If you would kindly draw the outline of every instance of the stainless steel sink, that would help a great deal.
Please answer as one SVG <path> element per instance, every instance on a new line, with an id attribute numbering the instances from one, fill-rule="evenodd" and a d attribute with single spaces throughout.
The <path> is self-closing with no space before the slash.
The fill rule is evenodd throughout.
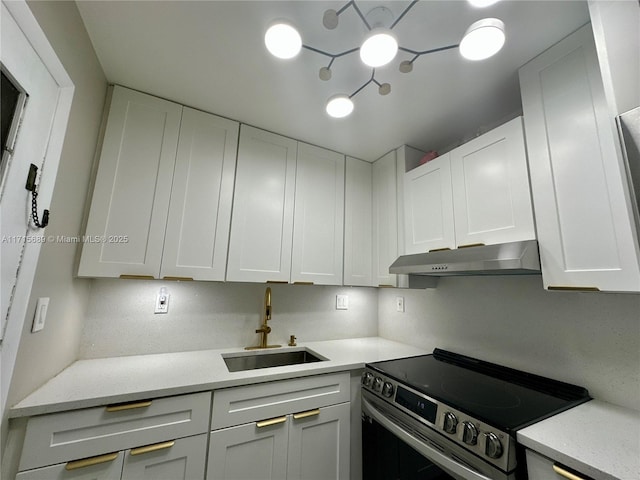
<path id="1" fill-rule="evenodd" d="M 292 350 L 273 352 L 257 352 L 233 354 L 223 354 L 223 358 L 228 368 L 229 372 L 234 372 L 272 367 L 293 365 L 311 363 L 315 362 L 326 361 L 327 359 L 307 349 Z"/>

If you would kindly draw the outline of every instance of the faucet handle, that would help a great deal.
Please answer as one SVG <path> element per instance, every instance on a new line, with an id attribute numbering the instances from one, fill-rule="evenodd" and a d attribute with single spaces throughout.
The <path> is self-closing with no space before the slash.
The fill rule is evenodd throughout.
<path id="1" fill-rule="evenodd" d="M 290 339 L 288 343 L 288 346 L 296 346 L 296 336 L 294 335 L 290 335 Z"/>

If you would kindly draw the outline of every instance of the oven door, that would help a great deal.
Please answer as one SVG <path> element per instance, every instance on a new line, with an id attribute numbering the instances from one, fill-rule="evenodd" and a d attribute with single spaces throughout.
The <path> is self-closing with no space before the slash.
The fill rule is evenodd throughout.
<path id="1" fill-rule="evenodd" d="M 442 439 L 437 443 L 428 439 L 428 435 L 440 436 L 394 407 L 388 405 L 367 392 L 363 392 L 362 400 L 363 478 L 370 480 L 492 480 L 513 480 L 508 476 L 479 459 L 473 466 L 463 460 L 467 455 L 455 444 L 444 448 Z"/>

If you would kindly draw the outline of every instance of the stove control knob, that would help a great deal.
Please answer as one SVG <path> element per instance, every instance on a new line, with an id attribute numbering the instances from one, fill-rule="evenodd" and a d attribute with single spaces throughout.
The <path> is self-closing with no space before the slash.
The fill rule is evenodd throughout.
<path id="1" fill-rule="evenodd" d="M 378 377 L 376 377 L 373 383 L 373 390 L 377 392 L 381 392 L 382 388 L 384 383 L 382 378 Z"/>
<path id="2" fill-rule="evenodd" d="M 373 382 L 374 378 L 372 374 L 368 372 L 364 372 L 362 375 L 362 379 L 361 380 L 362 384 L 366 387 L 371 387 Z"/>
<path id="3" fill-rule="evenodd" d="M 385 382 L 382 388 L 382 394 L 383 396 L 388 398 L 392 396 L 394 391 L 394 389 L 393 385 L 389 382 Z"/>
<path id="4" fill-rule="evenodd" d="M 477 443 L 478 435 L 478 430 L 476 426 L 472 422 L 468 421 L 464 421 L 462 424 L 461 438 L 463 442 L 469 445 L 474 445 Z"/>
<path id="5" fill-rule="evenodd" d="M 484 451 L 487 456 L 493 459 L 501 458 L 503 451 L 502 444 L 496 434 L 490 432 L 485 434 L 484 435 Z"/>
<path id="6" fill-rule="evenodd" d="M 458 424 L 458 420 L 455 414 L 451 412 L 446 412 L 444 415 L 443 430 L 448 433 L 452 434 L 456 433 L 457 426 Z"/>

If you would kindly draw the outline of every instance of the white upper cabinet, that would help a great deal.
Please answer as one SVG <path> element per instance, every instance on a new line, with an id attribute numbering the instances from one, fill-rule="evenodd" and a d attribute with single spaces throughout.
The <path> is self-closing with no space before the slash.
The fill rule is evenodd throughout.
<path id="1" fill-rule="evenodd" d="M 112 277 L 124 276 L 169 277 L 185 277 L 201 280 L 224 280 L 238 130 L 237 123 L 148 95 L 116 86 L 113 93 L 100 159 L 79 269 L 79 276 Z"/>
<path id="2" fill-rule="evenodd" d="M 390 152 L 373 163 L 372 168 L 373 193 L 372 197 L 373 201 L 373 280 L 374 286 L 397 286 L 397 276 L 389 273 L 389 266 L 398 258 L 398 228 L 397 173 L 396 150 Z"/>
<path id="3" fill-rule="evenodd" d="M 523 131 L 522 118 L 519 117 L 461 146 L 450 152 L 453 188 L 456 247 L 477 244 L 495 244 L 513 241 L 536 239 L 535 232 Z"/>
<path id="4" fill-rule="evenodd" d="M 629 201 L 629 194 L 613 118 L 605 98 L 591 26 L 587 25 L 526 64 L 520 71 L 520 78 L 530 170 L 544 285 L 549 289 L 597 289 L 605 291 L 640 292 L 640 254 Z"/>
<path id="5" fill-rule="evenodd" d="M 165 229 L 170 197 L 182 110 L 181 106 L 158 98 L 116 86 L 113 91 L 111 104 L 100 159 L 79 269 L 78 276 L 116 277 L 123 275 L 140 275 L 154 277 L 159 275 Z"/>
<path id="6" fill-rule="evenodd" d="M 224 280 L 226 267 L 237 148 L 238 123 L 185 107 L 183 113 L 164 244 L 164 250 L 160 277 L 188 277 L 198 280 Z"/>
<path id="7" fill-rule="evenodd" d="M 288 282 L 290 278 L 296 169 L 297 141 L 248 126 L 242 124 L 238 154 L 227 272 L 227 280 L 253 282 L 281 281 Z"/>
<path id="8" fill-rule="evenodd" d="M 405 254 L 423 253 L 432 250 L 455 247 L 451 171 L 450 158 L 448 153 L 405 173 L 404 186 L 405 234 Z"/>
<path id="9" fill-rule="evenodd" d="M 344 265 L 344 284 L 352 286 L 373 286 L 372 247 L 373 232 L 372 227 L 372 164 L 347 156 L 346 163 L 345 204 Z"/>
<path id="10" fill-rule="evenodd" d="M 343 269 L 344 229 L 345 156 L 339 153 L 303 143 L 298 144 L 295 190 L 293 244 L 291 266 L 291 283 L 309 283 L 329 285 L 342 285 Z"/>
<path id="11" fill-rule="evenodd" d="M 479 244 L 495 244 L 536 238 L 531 201 L 526 155 L 521 118 L 519 117 L 472 140 L 446 154 L 429 161 L 406 173 L 404 182 L 405 216 L 405 246 L 407 254 L 420 253 L 442 249 L 451 249 Z"/>

